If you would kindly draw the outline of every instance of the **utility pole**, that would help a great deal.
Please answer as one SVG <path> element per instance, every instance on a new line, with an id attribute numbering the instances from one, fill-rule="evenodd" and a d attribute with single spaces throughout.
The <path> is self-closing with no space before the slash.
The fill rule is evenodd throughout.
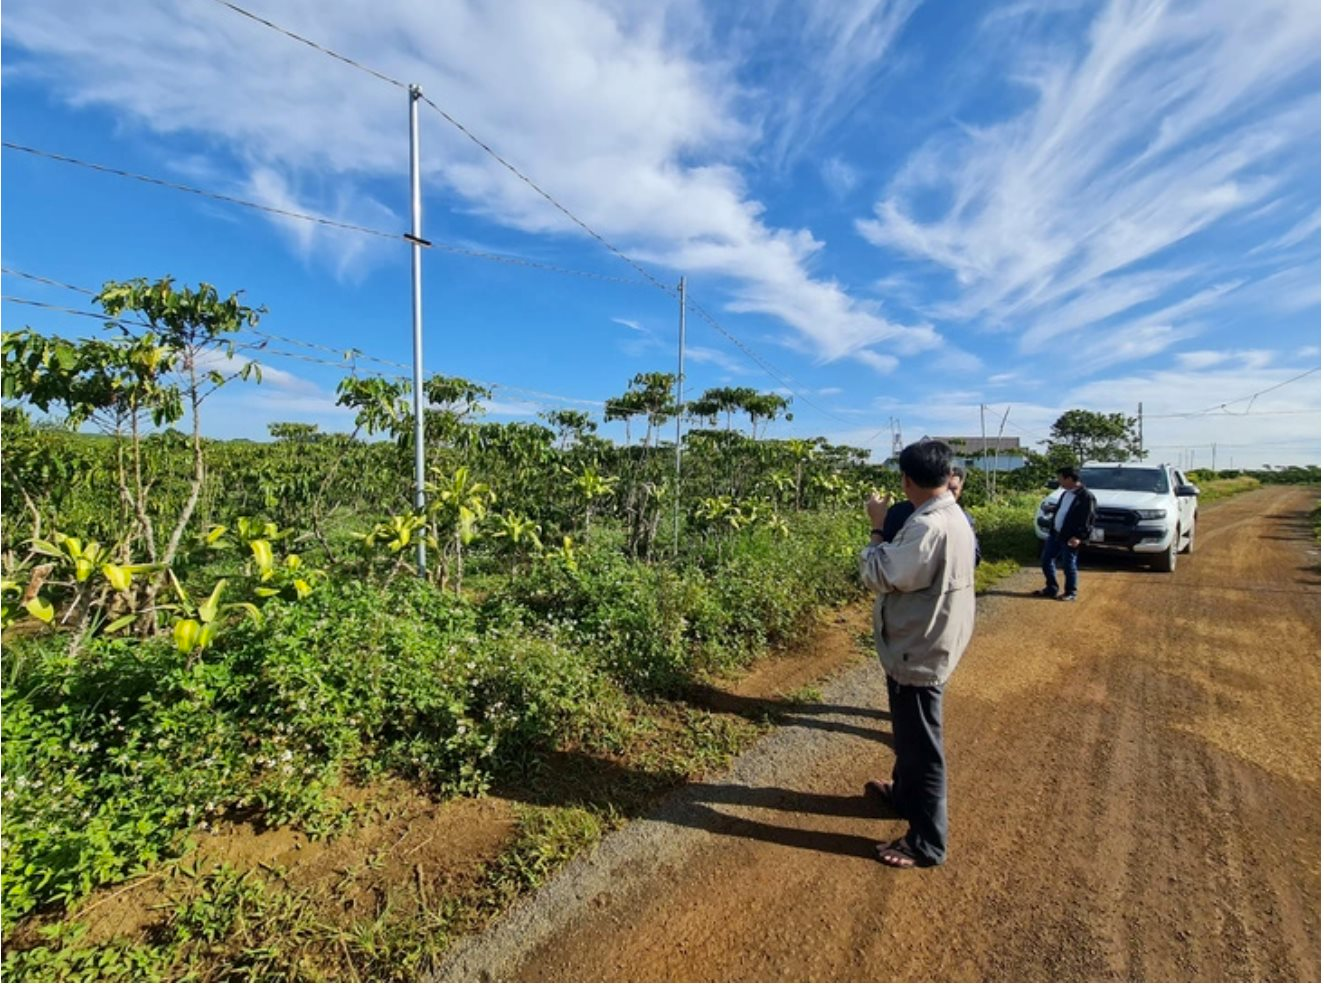
<path id="1" fill-rule="evenodd" d="M 679 549 L 681 477 L 682 453 L 681 434 L 683 405 L 684 362 L 686 315 L 686 278 L 682 276 L 679 285 L 678 369 L 676 385 L 676 428 L 675 473 L 674 536 L 674 549 L 677 556 Z"/>
<path id="2" fill-rule="evenodd" d="M 980 406 L 981 428 L 981 438 L 982 450 L 981 465 L 984 471 L 985 491 L 986 499 L 990 498 L 989 477 L 987 466 L 987 442 L 985 422 L 985 406 L 982 402 Z"/>
<path id="3" fill-rule="evenodd" d="M 996 498 L 997 492 L 998 468 L 998 457 L 1001 451 L 1003 435 L 1010 410 L 1010 404 L 1008 404 L 1001 421 L 997 437 L 995 449 L 992 486 L 992 498 Z"/>
<path id="4" fill-rule="evenodd" d="M 418 101 L 421 97 L 421 89 L 416 85 L 409 85 L 411 217 L 412 286 L 413 344 L 413 394 L 415 457 L 415 508 L 421 513 L 425 507 L 424 395 L 423 390 L 422 323 L 422 279 L 421 252 L 423 245 L 418 133 Z M 416 543 L 417 572 L 420 577 L 426 577 L 427 563 L 425 537 L 419 536 Z"/>
<path id="5" fill-rule="evenodd" d="M 1142 461 L 1145 456 L 1143 432 L 1143 401 L 1138 404 L 1138 427 L 1139 457 Z"/>
<path id="6" fill-rule="evenodd" d="M 1217 451 L 1217 444 L 1215 442 L 1211 444 L 1211 470 L 1216 473 L 1217 469 L 1216 463 Z"/>

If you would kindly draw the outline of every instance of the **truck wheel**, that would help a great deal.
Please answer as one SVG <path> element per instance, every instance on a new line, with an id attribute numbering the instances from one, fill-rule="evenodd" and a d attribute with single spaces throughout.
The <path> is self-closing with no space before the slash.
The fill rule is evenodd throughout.
<path id="1" fill-rule="evenodd" d="M 1174 572 L 1177 560 L 1178 546 L 1180 539 L 1180 530 L 1176 530 L 1167 550 L 1163 553 L 1155 557 L 1153 566 L 1155 570 L 1166 573 Z"/>
<path id="2" fill-rule="evenodd" d="M 1188 531 L 1186 544 L 1180 551 L 1184 554 L 1193 554 L 1194 550 L 1196 527 L 1193 519 L 1192 525 Z"/>

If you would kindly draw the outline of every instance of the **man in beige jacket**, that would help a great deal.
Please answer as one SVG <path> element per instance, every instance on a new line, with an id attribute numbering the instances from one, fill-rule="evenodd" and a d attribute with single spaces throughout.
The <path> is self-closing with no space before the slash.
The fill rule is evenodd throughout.
<path id="1" fill-rule="evenodd" d="M 890 501 L 872 496 L 866 506 L 873 527 L 870 544 L 860 552 L 861 580 L 877 593 L 874 615 L 874 635 L 879 658 L 886 672 L 895 751 L 892 780 L 871 780 L 865 790 L 889 804 L 910 826 L 904 837 L 877 847 L 879 861 L 897 868 L 940 865 L 947 854 L 947 794 L 942 732 L 942 691 L 972 636 L 975 610 L 974 587 L 975 545 L 971 526 L 948 489 L 952 450 L 940 441 L 924 440 L 904 448 L 899 459 L 905 495 L 916 509 L 891 542 L 885 542 L 881 530 Z"/>

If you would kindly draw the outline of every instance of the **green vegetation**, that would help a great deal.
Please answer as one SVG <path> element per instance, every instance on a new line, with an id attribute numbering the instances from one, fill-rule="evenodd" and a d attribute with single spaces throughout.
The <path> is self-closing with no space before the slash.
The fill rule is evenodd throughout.
<path id="1" fill-rule="evenodd" d="M 271 444 L 202 438 L 206 399 L 237 376 L 260 377 L 260 366 L 234 340 L 262 314 L 214 291 L 139 281 L 107 286 L 99 299 L 119 334 L 81 342 L 17 331 L 4 337 L 3 496 L 8 504 L 0 534 L 4 584 L 3 915 L 6 975 L 14 979 L 418 977 L 454 934 L 476 924 L 673 783 L 723 764 L 794 700 L 737 714 L 713 712 L 693 695 L 708 682 L 801 638 L 820 610 L 861 597 L 854 560 L 865 524 L 859 506 L 871 488 L 898 488 L 896 475 L 866 464 L 867 452 L 818 440 L 761 440 L 759 429 L 790 410 L 786 398 L 744 389 L 710 390 L 683 411 L 699 423 L 684 439 L 684 485 L 677 490 L 662 425 L 677 413 L 666 373 L 637 375 L 606 414 L 636 425 L 637 443 L 601 440 L 588 414 L 558 410 L 537 424 L 483 421 L 484 387 L 445 375 L 425 380 L 428 495 L 425 509 L 412 508 L 413 425 L 405 380 L 347 377 L 339 400 L 357 413 L 354 435 L 323 435 L 308 424 L 273 424 Z M 397 781 L 434 798 L 479 794 L 495 785 L 556 796 L 519 812 L 513 842 L 476 885 L 439 898 L 414 885 L 387 886 L 372 914 L 328 925 L 319 903 L 276 871 L 197 867 L 189 850 L 219 825 L 243 821 L 331 838 L 363 820 L 362 790 Z M 981 586 L 1034 557 L 1033 494 L 982 504 L 977 476 L 967 488 L 986 556 Z M 91 936 L 79 912 L 97 892 L 159 878 L 170 893 L 149 933 Z M 32 421 L 26 406 L 96 432 Z M 429 548 L 425 577 L 413 573 L 418 540 Z"/>

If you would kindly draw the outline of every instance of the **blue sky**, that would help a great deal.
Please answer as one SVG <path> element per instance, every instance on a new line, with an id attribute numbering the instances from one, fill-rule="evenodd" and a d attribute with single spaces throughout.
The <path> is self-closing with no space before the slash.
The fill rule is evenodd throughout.
<path id="1" fill-rule="evenodd" d="M 250 0 L 246 8 L 422 91 L 604 237 L 669 286 L 685 274 L 692 298 L 775 372 L 774 376 L 693 313 L 688 320 L 687 391 L 738 384 L 793 393 L 794 420 L 774 427 L 776 436 L 821 436 L 887 453 L 894 418 L 903 436 L 979 434 L 981 404 L 991 427 L 1033 444 L 1065 408 L 1134 412 L 1143 400 L 1152 458 L 1226 464 L 1319 462 L 1320 396 L 1320 366 L 1320 12 L 1312 0 L 1224 0 L 986 3 L 973 0 L 842 0 L 837 3 L 560 0 L 465 2 Z M 396 233 L 409 228 L 407 94 L 207 0 L 9 0 L 3 23 L 3 131 L 5 140 L 284 208 Z M 3 265 L 87 288 L 133 276 L 209 282 L 269 308 L 261 328 L 294 341 L 270 344 L 264 383 L 221 392 L 205 410 L 204 429 L 219 436 L 260 436 L 274 419 L 350 428 L 333 395 L 343 370 L 330 350 L 361 349 L 360 373 L 411 362 L 409 247 L 401 242 L 285 219 L 6 150 L 3 155 Z M 492 419 L 523 419 L 559 405 L 591 410 L 642 371 L 674 371 L 678 307 L 427 107 L 420 108 L 425 236 L 447 247 L 502 253 L 599 277 L 578 276 L 433 249 L 425 255 L 425 369 L 497 384 Z M 72 335 L 96 333 L 96 321 L 5 301 L 4 324 Z M 4 294 L 86 310 L 89 298 L 6 274 Z"/>

